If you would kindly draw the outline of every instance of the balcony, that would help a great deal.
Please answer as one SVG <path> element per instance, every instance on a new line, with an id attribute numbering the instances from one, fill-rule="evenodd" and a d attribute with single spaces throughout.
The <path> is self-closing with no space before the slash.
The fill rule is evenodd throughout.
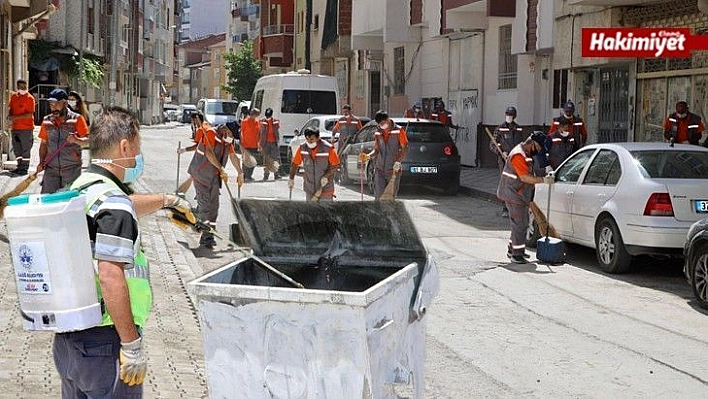
<path id="1" fill-rule="evenodd" d="M 569 0 L 568 3 L 569 5 L 586 6 L 612 6 L 616 7 L 627 6 L 643 6 L 654 5 L 658 3 L 669 3 L 669 1 L 645 0 Z"/>
<path id="2" fill-rule="evenodd" d="M 274 57 L 281 57 L 284 59 L 292 59 L 294 25 L 271 25 L 263 28 L 262 46 L 263 52 L 263 56 Z"/>

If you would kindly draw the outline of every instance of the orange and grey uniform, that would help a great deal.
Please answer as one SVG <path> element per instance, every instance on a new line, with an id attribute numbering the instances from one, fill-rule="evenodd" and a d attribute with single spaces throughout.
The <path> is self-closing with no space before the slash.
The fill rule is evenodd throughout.
<path id="1" fill-rule="evenodd" d="M 584 146 L 587 141 L 588 132 L 582 118 L 574 116 L 567 118 L 570 122 L 570 134 L 581 140 L 579 147 Z M 561 117 L 555 117 L 551 126 L 548 133 L 549 135 L 553 133 L 558 129 L 559 125 L 559 121 Z"/>
<path id="2" fill-rule="evenodd" d="M 257 159 L 259 156 L 258 150 L 260 125 L 259 119 L 248 117 L 241 120 L 240 139 L 240 144 L 243 151 L 247 151 Z M 242 165 L 244 172 L 244 179 L 251 179 L 255 167 L 247 167 Z"/>
<path id="3" fill-rule="evenodd" d="M 575 137 L 572 133 L 565 137 L 562 136 L 558 130 L 553 133 L 548 135 L 546 143 L 549 164 L 554 170 L 557 169 L 560 164 L 572 154 L 580 148 L 580 139 Z"/>
<path id="4" fill-rule="evenodd" d="M 345 145 L 349 140 L 354 135 L 360 130 L 362 126 L 361 121 L 356 116 L 351 115 L 341 117 L 336 123 L 332 130 L 332 138 L 334 139 L 335 134 L 339 131 L 339 136 L 337 144 L 337 153 L 340 154 L 343 150 Z"/>
<path id="5" fill-rule="evenodd" d="M 425 119 L 425 115 L 422 109 L 421 109 L 417 112 L 412 108 L 408 108 L 404 114 L 404 118 L 410 118 Z"/>
<path id="6" fill-rule="evenodd" d="M 215 223 L 218 216 L 219 204 L 219 198 L 221 182 L 219 171 L 209 160 L 206 155 L 207 147 L 211 147 L 219 163 L 224 166 L 230 153 L 234 152 L 233 145 L 225 142 L 221 136 L 209 126 L 204 132 L 201 139 L 197 144 L 197 148 L 188 168 L 188 172 L 193 179 L 198 207 L 199 218 L 206 222 Z"/>
<path id="7" fill-rule="evenodd" d="M 278 144 L 280 136 L 279 133 L 280 121 L 274 118 L 262 118 L 260 124 L 260 144 L 264 157 L 264 165 L 270 158 L 270 162 L 280 160 Z M 268 176 L 268 170 L 266 169 L 265 175 Z"/>
<path id="8" fill-rule="evenodd" d="M 449 127 L 452 126 L 452 119 L 451 115 L 448 111 L 444 110 L 440 111 L 434 111 L 431 115 L 430 120 L 440 121 L 449 131 Z"/>
<path id="9" fill-rule="evenodd" d="M 677 114 L 674 111 L 667 119 L 664 124 L 664 136 L 668 141 L 673 137 L 675 143 L 687 143 L 697 145 L 699 145 L 699 141 L 702 137 L 702 133 L 705 129 L 699 116 L 689 112 L 688 112 L 685 118 L 679 118 Z"/>
<path id="10" fill-rule="evenodd" d="M 139 225 L 132 201 L 129 197 L 132 191 L 107 170 L 92 164 L 72 185 L 73 189 L 81 190 L 86 197 L 86 211 L 89 235 L 91 240 L 95 267 L 98 261 L 123 263 L 125 277 L 133 320 L 139 331 L 145 325 L 152 306 L 152 295 L 148 260 L 141 249 Z M 102 308 L 102 322 L 99 326 L 80 331 L 56 334 L 53 345 L 54 360 L 62 383 L 62 397 L 142 397 L 143 385 L 129 386 L 117 378 L 119 361 L 120 340 L 112 319 L 105 306 L 100 283 L 96 274 L 98 299 Z"/>
<path id="11" fill-rule="evenodd" d="M 13 149 L 17 162 L 17 172 L 27 172 L 30 163 L 31 151 L 34 139 L 33 135 L 34 123 L 34 116 L 27 116 L 29 117 L 19 118 L 12 121 L 12 143 Z M 9 105 L 9 113 L 13 116 L 17 116 L 27 114 L 33 114 L 35 111 L 35 99 L 31 94 L 27 93 L 22 96 L 19 92 L 15 92 L 10 96 Z"/>
<path id="12" fill-rule="evenodd" d="M 81 173 L 82 159 L 82 148 L 77 144 L 65 143 L 70 135 L 75 133 L 78 137 L 88 137 L 88 129 L 85 119 L 79 114 L 67 109 L 64 120 L 51 114 L 44 118 L 38 135 L 41 140 L 46 141 L 47 147 L 47 157 L 52 157 L 45 167 L 41 193 L 52 193 L 72 183 Z M 59 151 L 55 156 L 54 153 L 61 147 Z"/>
<path id="13" fill-rule="evenodd" d="M 510 152 L 504 167 L 497 190 L 497 196 L 500 200 L 504 201 L 509 211 L 509 217 L 511 224 L 511 233 L 509 246 L 513 255 L 523 255 L 525 252 L 526 234 L 529 223 L 529 205 L 532 200 L 534 192 L 534 184 L 524 183 L 519 176 L 530 174 L 532 167 L 533 159 L 524 152 L 521 143 Z"/>
<path id="14" fill-rule="evenodd" d="M 515 122 L 508 123 L 505 121 L 496 128 L 493 134 L 494 139 L 500 146 L 503 152 L 509 153 L 514 147 L 526 139 L 522 131 L 522 128 Z M 500 170 L 503 170 L 504 164 L 505 162 L 502 156 L 498 154 L 495 143 L 490 143 L 490 150 L 498 155 L 498 163 Z"/>
<path id="15" fill-rule="evenodd" d="M 299 151 L 293 156 L 292 164 L 296 166 L 302 164 L 304 170 L 303 179 L 303 190 L 306 194 L 306 200 L 310 201 L 316 191 L 322 188 L 320 200 L 332 200 L 334 196 L 334 179 L 330 178 L 328 183 L 323 187 L 321 187 L 321 180 L 327 171 L 333 168 L 337 168 L 340 163 L 337 153 L 332 145 L 326 141 L 320 139 L 316 148 L 310 149 L 305 142 L 299 147 Z"/>
<path id="16" fill-rule="evenodd" d="M 378 127 L 374 137 L 374 143 L 377 153 L 375 160 L 374 189 L 375 198 L 379 199 L 385 190 L 393 175 L 393 166 L 395 162 L 402 162 L 403 150 L 408 144 L 408 139 L 405 129 L 395 126 L 389 130 L 383 131 Z M 397 179 L 393 196 L 397 195 L 398 189 L 400 185 L 400 179 Z"/>

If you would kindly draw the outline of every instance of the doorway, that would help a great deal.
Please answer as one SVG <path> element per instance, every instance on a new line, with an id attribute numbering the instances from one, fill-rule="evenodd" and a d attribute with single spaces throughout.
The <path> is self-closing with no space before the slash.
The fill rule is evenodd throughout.
<path id="1" fill-rule="evenodd" d="M 369 84 L 370 102 L 369 115 L 372 119 L 375 115 L 381 108 L 381 76 L 380 71 L 370 71 L 369 76 Z"/>
<path id="2" fill-rule="evenodd" d="M 600 69 L 600 100 L 598 104 L 599 111 L 598 120 L 598 143 L 617 142 L 626 142 L 628 138 L 629 120 L 629 68 L 625 69 Z"/>

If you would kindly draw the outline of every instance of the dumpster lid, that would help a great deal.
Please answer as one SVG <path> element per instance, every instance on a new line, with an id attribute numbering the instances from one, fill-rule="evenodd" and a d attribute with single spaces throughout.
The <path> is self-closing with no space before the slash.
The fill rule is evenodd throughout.
<path id="1" fill-rule="evenodd" d="M 420 265 L 425 264 L 427 253 L 414 225 L 403 203 L 395 201 L 375 201 L 371 202 L 347 201 L 324 202 L 269 201 L 247 199 L 233 201 L 239 224 L 239 228 L 245 243 L 253 249 L 255 255 L 267 258 L 278 258 L 283 261 L 313 262 L 323 257 L 336 258 L 341 263 L 368 266 L 372 265 L 385 266 L 390 263 L 396 264 L 416 262 Z"/>

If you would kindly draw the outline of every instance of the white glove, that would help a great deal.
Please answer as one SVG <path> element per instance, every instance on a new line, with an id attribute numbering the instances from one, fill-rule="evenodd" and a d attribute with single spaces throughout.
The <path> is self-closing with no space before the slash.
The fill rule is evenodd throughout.
<path id="1" fill-rule="evenodd" d="M 289 179 L 288 182 L 288 187 L 289 189 L 293 189 L 294 187 L 294 179 Z"/>
<path id="2" fill-rule="evenodd" d="M 553 172 L 553 170 L 552 166 L 549 165 L 545 167 L 545 173 L 547 174 Z"/>
<path id="3" fill-rule="evenodd" d="M 504 159 L 508 158 L 508 153 L 505 151 L 503 151 L 502 154 L 503 158 L 506 158 Z"/>
<path id="4" fill-rule="evenodd" d="M 395 161 L 393 165 L 393 171 L 395 171 L 397 172 L 401 170 L 401 162 L 399 161 Z"/>
<path id="5" fill-rule="evenodd" d="M 183 154 L 187 151 L 186 148 L 187 147 L 181 147 L 177 149 L 177 154 Z"/>
<path id="6" fill-rule="evenodd" d="M 321 185 L 321 187 L 323 187 L 328 184 L 329 180 L 327 177 L 322 177 L 320 181 Z"/>
<path id="7" fill-rule="evenodd" d="M 543 177 L 543 182 L 546 184 L 551 185 L 555 183 L 555 177 L 551 175 Z"/>
<path id="8" fill-rule="evenodd" d="M 120 356 L 119 354 L 120 364 L 120 379 L 126 384 L 130 386 L 142 384 L 144 380 L 147 370 L 147 360 L 142 347 L 142 338 L 140 337 L 134 341 L 127 343 L 121 343 Z"/>

